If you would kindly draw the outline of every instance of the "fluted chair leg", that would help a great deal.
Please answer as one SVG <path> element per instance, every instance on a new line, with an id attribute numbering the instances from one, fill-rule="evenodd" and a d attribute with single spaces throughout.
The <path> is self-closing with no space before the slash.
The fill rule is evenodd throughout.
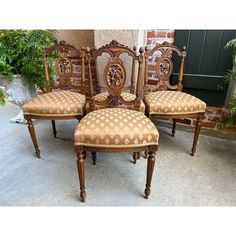
<path id="1" fill-rule="evenodd" d="M 155 152 L 151 151 L 149 151 L 149 153 L 147 163 L 147 169 L 146 186 L 144 194 L 145 192 L 145 197 L 147 200 L 149 196 L 151 191 L 151 182 L 154 168 L 155 162 Z"/>
<path id="2" fill-rule="evenodd" d="M 77 159 L 77 164 L 79 176 L 80 186 L 80 200 L 83 202 L 85 202 L 86 193 L 85 190 L 85 176 L 84 159 L 84 152 L 82 151 L 80 152 L 78 152 L 77 155 L 78 161 Z"/>
<path id="3" fill-rule="evenodd" d="M 191 152 L 191 154 L 193 157 L 196 151 L 197 142 L 199 137 L 200 130 L 202 122 L 202 120 L 200 116 L 198 116 L 195 127 L 195 131 L 194 136 L 193 144 Z"/>
<path id="4" fill-rule="evenodd" d="M 28 123 L 28 129 L 33 143 L 35 150 L 36 156 L 37 158 L 41 158 L 40 153 L 40 151 L 38 145 L 36 136 L 34 126 L 32 121 L 31 118 L 26 117 L 26 119 Z"/>

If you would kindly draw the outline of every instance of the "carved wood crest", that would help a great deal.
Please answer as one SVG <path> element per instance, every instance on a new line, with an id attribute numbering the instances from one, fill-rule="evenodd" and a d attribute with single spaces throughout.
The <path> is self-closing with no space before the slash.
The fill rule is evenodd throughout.
<path id="1" fill-rule="evenodd" d="M 104 74 L 105 82 L 108 87 L 108 89 L 113 91 L 116 92 L 122 89 L 126 81 L 126 73 L 122 60 L 115 58 L 116 59 L 111 58 L 108 62 L 104 70 Z"/>
<path id="2" fill-rule="evenodd" d="M 73 66 L 71 62 L 68 58 L 69 57 L 59 57 L 56 61 L 55 66 L 56 64 L 56 71 L 58 76 L 62 78 L 68 78 L 72 77 L 73 71 Z"/>
<path id="3" fill-rule="evenodd" d="M 165 80 L 169 80 L 170 77 L 172 73 L 173 69 L 173 63 L 171 59 L 167 57 L 163 57 L 163 58 L 158 59 L 156 65 L 156 70 L 157 78 L 160 78 Z"/>

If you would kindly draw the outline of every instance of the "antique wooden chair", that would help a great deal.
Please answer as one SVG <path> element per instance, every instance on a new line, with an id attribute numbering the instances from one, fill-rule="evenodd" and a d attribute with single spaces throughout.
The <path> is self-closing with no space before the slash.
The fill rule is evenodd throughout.
<path id="1" fill-rule="evenodd" d="M 122 45 L 113 42 L 108 45 L 102 47 L 95 51 L 95 59 L 104 53 L 108 53 L 110 57 L 105 67 L 103 74 L 103 79 L 108 91 L 108 95 L 105 100 L 96 100 L 95 96 L 89 102 L 91 112 L 86 115 L 80 122 L 77 127 L 74 134 L 75 144 L 75 148 L 78 158 L 77 162 L 80 182 L 80 198 L 83 203 L 85 200 L 85 179 L 84 158 L 86 151 L 97 152 L 138 152 L 148 150 L 146 189 L 145 187 L 145 199 L 150 195 L 151 182 L 155 160 L 155 152 L 157 151 L 159 134 L 154 124 L 143 113 L 139 112 L 141 103 L 142 78 L 143 48 L 140 49 L 140 54 L 138 55 L 132 50 Z M 126 101 L 123 96 L 122 91 L 126 81 L 126 74 L 124 66 L 120 56 L 125 53 L 132 57 L 138 64 L 137 88 L 133 100 Z M 90 75 L 90 94 L 93 94 L 91 74 Z M 96 157 L 93 155 L 93 162 L 96 163 Z M 101 109 L 102 106 L 106 108 Z"/>
<path id="2" fill-rule="evenodd" d="M 103 66 L 99 71 L 99 59 L 106 65 L 105 59 L 109 60 L 109 55 L 108 58 L 103 58 L 105 53 L 97 54 L 96 49 L 92 49 L 90 53 L 90 60 L 93 82 L 91 86 L 93 85 L 93 92 L 92 97 L 94 94 L 94 99 L 99 102 L 105 101 L 109 94 L 107 90 L 106 84 L 104 84 L 104 80 L 100 78 L 99 73 L 103 77 L 105 76 L 99 72 L 104 70 Z M 124 68 L 124 72 L 127 79 L 122 89 L 122 96 L 125 101 L 131 101 L 135 99 L 135 86 L 136 82 L 137 62 L 136 64 L 137 59 L 129 55 L 125 55 L 127 56 L 120 59 Z M 125 46 L 114 40 L 112 40 L 109 44 L 104 47 L 109 47 L 109 46 L 113 47 L 115 46 L 119 47 L 119 46 L 128 48 L 128 46 Z M 140 158 L 140 152 L 133 152 L 133 159 L 136 164 L 136 160 Z M 141 103 L 139 111 L 143 113 L 145 112 L 145 104 L 141 99 Z M 97 104 L 96 109 L 106 108 L 107 104 L 102 102 L 101 104 Z M 88 101 L 86 107 L 86 114 L 90 113 L 90 106 Z M 118 106 L 121 107 L 128 108 L 131 106 L 123 103 Z M 93 160 L 96 160 L 96 153 L 92 151 Z M 136 53 L 137 48 L 134 45 L 132 53 Z M 103 85 L 100 84 L 103 83 Z"/>
<path id="3" fill-rule="evenodd" d="M 40 158 L 40 152 L 37 141 L 34 127 L 32 119 L 36 119 L 51 120 L 52 124 L 53 132 L 55 139 L 57 134 L 55 120 L 79 119 L 84 115 L 86 100 L 84 93 L 85 93 L 84 87 L 85 77 L 85 60 L 87 53 L 85 49 L 77 50 L 74 46 L 67 44 L 62 40 L 60 44 L 56 44 L 43 52 L 43 57 L 45 72 L 46 84 L 47 82 L 46 92 L 37 96 L 23 106 L 24 117 L 28 122 L 28 127 L 36 153 L 37 158 Z M 48 65 L 49 61 L 53 62 L 55 70 L 54 78 L 50 77 L 50 73 Z"/>
<path id="4" fill-rule="evenodd" d="M 156 118 L 173 119 L 172 135 L 174 138 L 176 127 L 176 120 L 180 118 L 196 118 L 196 122 L 195 129 L 194 139 L 192 147 L 191 154 L 193 156 L 195 152 L 200 130 L 202 118 L 203 119 L 206 108 L 206 104 L 202 101 L 196 97 L 186 93 L 182 92 L 182 85 L 184 62 L 186 55 L 186 51 L 185 46 L 183 51 L 180 51 L 177 47 L 168 45 L 167 43 L 162 44 L 164 45 L 154 47 L 151 51 L 145 46 L 145 55 L 144 92 L 144 101 L 146 108 L 147 113 L 149 118 Z M 177 56 L 181 57 L 180 69 L 178 79 L 178 84 L 174 85 L 171 85 L 169 80 L 173 70 L 173 66 L 172 55 L 175 52 Z M 159 82 L 155 85 L 148 84 L 149 62 L 150 57 L 155 62 L 156 76 Z"/>

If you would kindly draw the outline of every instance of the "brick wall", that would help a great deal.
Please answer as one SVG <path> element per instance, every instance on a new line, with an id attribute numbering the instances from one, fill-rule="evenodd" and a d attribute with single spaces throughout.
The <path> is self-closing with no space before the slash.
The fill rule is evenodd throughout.
<path id="1" fill-rule="evenodd" d="M 147 40 L 146 44 L 150 49 L 156 46 L 158 46 L 165 42 L 167 42 L 171 45 L 175 44 L 174 43 L 174 30 L 167 29 L 162 30 L 158 30 L 150 29 L 152 30 L 147 30 Z M 149 63 L 148 67 L 149 71 L 148 75 L 149 79 L 149 84 L 156 84 L 157 82 L 156 78 L 155 63 L 156 58 L 154 56 L 153 58 L 149 58 Z"/>
<path id="2" fill-rule="evenodd" d="M 152 47 L 159 45 L 166 41 L 167 42 L 171 44 L 175 43 L 174 42 L 174 30 L 155 30 L 151 29 L 153 30 L 147 30 L 147 45 L 150 45 Z"/>
<path id="3" fill-rule="evenodd" d="M 223 107 L 223 108 L 208 106 L 206 110 L 205 117 L 202 122 L 202 128 L 204 128 L 218 131 L 219 129 L 218 125 L 219 127 L 220 122 L 224 120 L 228 115 L 228 111 L 227 109 Z M 189 119 L 177 120 L 178 123 L 186 124 L 185 125 L 195 126 L 196 119 L 191 119 L 187 118 Z M 230 132 L 236 132 L 236 119 L 231 126 L 226 128 L 220 129 L 222 130 Z"/>
<path id="4" fill-rule="evenodd" d="M 150 29 L 151 30 L 147 30 L 147 39 L 146 44 L 150 48 L 160 45 L 164 42 L 168 42 L 171 46 L 175 43 L 174 42 L 175 31 L 173 30 L 168 29 L 164 30 Z M 207 108 L 203 122 L 202 127 L 207 129 L 216 130 L 217 130 L 218 124 L 227 117 L 228 113 L 227 109 L 225 108 L 213 107 L 207 107 Z M 155 68 L 155 62 L 156 58 L 154 57 L 155 58 L 151 58 L 150 57 L 148 66 L 149 72 L 148 76 L 149 78 L 149 84 L 156 84 L 157 82 Z M 193 119 L 186 119 L 182 120 L 178 120 L 178 122 L 189 126 L 194 126 L 195 124 L 195 120 Z M 222 129 L 230 132 L 236 132 L 236 121 L 234 121 L 233 125 L 227 128 Z"/>

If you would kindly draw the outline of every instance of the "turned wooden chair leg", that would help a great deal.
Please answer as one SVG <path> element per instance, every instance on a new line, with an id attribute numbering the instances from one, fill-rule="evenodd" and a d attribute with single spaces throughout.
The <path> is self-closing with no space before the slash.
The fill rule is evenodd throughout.
<path id="1" fill-rule="evenodd" d="M 199 135 L 202 122 L 202 120 L 200 116 L 198 116 L 195 127 L 195 131 L 194 136 L 193 144 L 191 152 L 191 154 L 193 157 L 196 151 L 196 148 Z"/>
<path id="2" fill-rule="evenodd" d="M 147 170 L 146 185 L 145 192 L 144 190 L 145 195 L 145 199 L 148 199 L 149 196 L 151 191 L 151 182 L 154 168 L 155 162 L 155 152 L 151 151 L 149 151 L 149 153 L 147 163 Z"/>
<path id="3" fill-rule="evenodd" d="M 96 152 L 91 152 L 92 156 L 92 159 L 93 165 L 96 165 L 96 159 L 97 161 Z"/>
<path id="4" fill-rule="evenodd" d="M 148 157 L 148 150 L 145 150 L 145 153 L 144 158 L 147 159 Z"/>
<path id="5" fill-rule="evenodd" d="M 37 141 L 34 127 L 33 123 L 31 119 L 32 118 L 26 118 L 26 119 L 28 123 L 28 129 L 33 143 L 35 150 L 36 156 L 37 158 L 41 158 L 40 153 L 40 152 Z"/>
<path id="6" fill-rule="evenodd" d="M 77 164 L 79 176 L 80 186 L 80 200 L 83 202 L 85 202 L 86 193 L 85 190 L 85 176 L 84 159 L 84 152 L 82 151 L 78 153 L 77 154 L 77 159 L 78 157 Z"/>
<path id="7" fill-rule="evenodd" d="M 56 128 L 55 120 L 51 120 L 52 124 L 53 132 L 54 137 L 56 138 L 57 133 Z"/>
<path id="8" fill-rule="evenodd" d="M 173 119 L 172 133 L 172 137 L 174 137 L 176 130 L 176 119 Z"/>

